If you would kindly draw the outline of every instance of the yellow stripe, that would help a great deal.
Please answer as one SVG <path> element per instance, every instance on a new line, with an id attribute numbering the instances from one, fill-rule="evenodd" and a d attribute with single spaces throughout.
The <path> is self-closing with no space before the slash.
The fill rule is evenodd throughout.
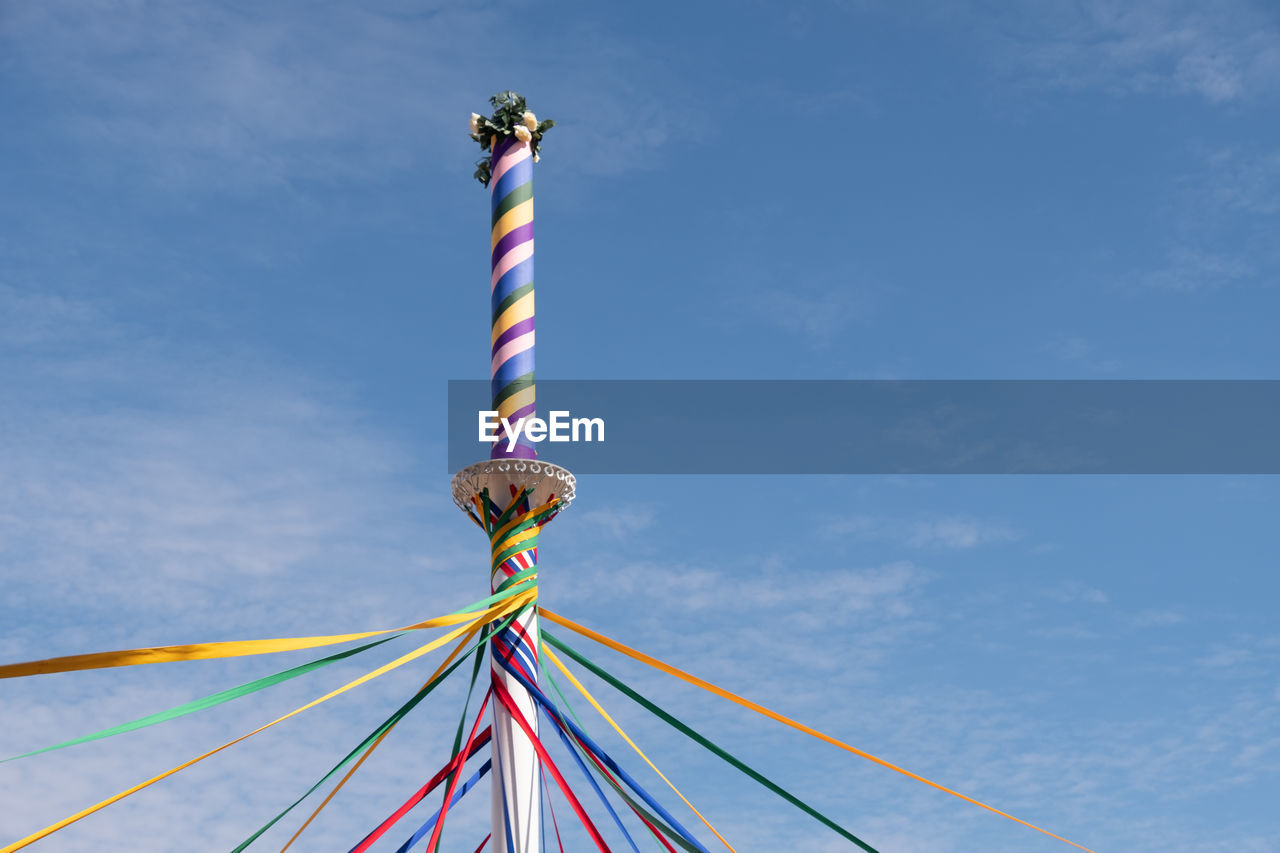
<path id="1" fill-rule="evenodd" d="M 503 618 L 507 613 L 533 599 L 533 593 L 508 598 L 476 616 L 469 616 L 470 624 L 458 628 L 381 667 L 246 734 L 76 813 L 16 842 L 0 848 L 0 853 L 12 853 L 116 802 L 262 731 L 424 655 L 464 633 L 471 625 Z"/>
<path id="2" fill-rule="evenodd" d="M 617 731 L 636 752 L 686 804 L 711 832 L 731 851 L 737 852 L 641 750 L 602 707 L 589 692 L 546 644 L 542 642 L 541 647 L 545 656 L 569 679 L 578 690 L 613 728 Z"/>
<path id="3" fill-rule="evenodd" d="M 495 541 L 505 535 L 507 531 L 511 529 L 524 520 L 524 514 L 517 514 L 505 524 L 491 537 L 491 541 Z M 530 510 L 529 515 L 536 515 L 547 510 L 561 499 L 557 497 L 550 499 L 543 504 Z"/>
<path id="4" fill-rule="evenodd" d="M 499 241 L 513 230 L 532 221 L 533 217 L 533 199 L 531 198 L 514 207 L 502 216 L 492 228 L 491 241 L 491 251 L 496 247 Z"/>
<path id="5" fill-rule="evenodd" d="M 52 673 L 190 660 L 212 659 L 272 653 L 313 648 L 367 638 L 393 632 L 450 626 L 474 620 L 474 614 L 450 614 L 399 628 L 347 634 L 295 638 L 221 642 L 142 648 L 66 656 L 0 666 L 0 679 Z"/>
<path id="6" fill-rule="evenodd" d="M 539 527 L 534 526 L 526 529 L 501 541 L 494 551 L 500 553 L 518 545 L 531 539 L 536 539 L 540 531 Z"/>
<path id="7" fill-rule="evenodd" d="M 398 720 L 390 725 L 361 755 L 351 768 L 330 792 L 282 848 L 281 853 L 285 852 L 338 793 L 372 753 L 396 726 Z M 453 661 L 460 652 L 469 645 L 476 634 L 482 629 L 483 625 L 477 621 L 459 641 L 446 658 L 425 682 L 424 687 L 439 676 Z"/>
<path id="8" fill-rule="evenodd" d="M 513 394 L 501 403 L 498 410 L 500 418 L 505 417 L 510 419 L 513 414 L 522 408 L 536 402 L 536 386 L 531 385 Z M 505 436 L 502 440 L 506 442 Z"/>
<path id="9" fill-rule="evenodd" d="M 540 614 L 551 621 L 686 682 L 702 688 L 742 706 L 922 783 L 1078 848 L 1093 853 L 1090 849 L 1011 815 L 975 799 L 962 794 L 804 725 L 654 658 L 571 621 L 545 608 L 539 608 Z"/>
<path id="10" fill-rule="evenodd" d="M 534 315 L 534 291 L 531 291 L 507 307 L 499 316 L 493 324 L 491 336 L 491 344 L 496 342 L 499 337 L 513 325 Z"/>

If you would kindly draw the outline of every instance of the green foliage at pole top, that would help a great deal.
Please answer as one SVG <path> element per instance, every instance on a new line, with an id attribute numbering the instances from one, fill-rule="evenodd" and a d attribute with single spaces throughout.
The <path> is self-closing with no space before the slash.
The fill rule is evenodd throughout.
<path id="1" fill-rule="evenodd" d="M 470 122 L 471 138 L 490 154 L 477 161 L 474 176 L 482 185 L 487 186 L 490 181 L 492 172 L 492 153 L 499 139 L 504 136 L 514 136 L 529 143 L 535 162 L 538 160 L 541 138 L 545 132 L 556 124 L 553 120 L 538 120 L 534 113 L 528 110 L 524 97 L 515 92 L 509 90 L 492 95 L 489 100 L 494 112 L 487 118 L 473 112 Z"/>

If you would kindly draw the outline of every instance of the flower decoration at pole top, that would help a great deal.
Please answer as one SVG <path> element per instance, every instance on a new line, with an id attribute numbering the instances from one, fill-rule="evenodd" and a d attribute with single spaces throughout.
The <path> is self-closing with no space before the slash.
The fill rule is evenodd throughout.
<path id="1" fill-rule="evenodd" d="M 478 161 L 474 176 L 483 186 L 488 186 L 492 171 L 492 153 L 502 137 L 513 136 L 519 141 L 529 143 L 535 163 L 539 158 L 539 149 L 542 135 L 556 123 L 552 120 L 538 120 L 535 114 L 528 110 L 524 97 L 510 90 L 493 95 L 489 100 L 494 110 L 492 116 L 486 117 L 473 113 L 470 120 L 470 135 L 489 155 Z"/>

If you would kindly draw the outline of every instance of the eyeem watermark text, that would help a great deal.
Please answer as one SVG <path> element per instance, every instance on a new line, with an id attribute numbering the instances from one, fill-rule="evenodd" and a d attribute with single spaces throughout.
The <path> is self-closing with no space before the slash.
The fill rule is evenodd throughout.
<path id="1" fill-rule="evenodd" d="M 568 410 L 553 410 L 546 421 L 538 417 L 520 418 L 513 423 L 493 410 L 478 411 L 478 440 L 493 444 L 506 438 L 508 451 L 513 450 L 519 441 L 521 434 L 530 442 L 605 442 L 605 427 L 603 418 L 574 418 Z"/>

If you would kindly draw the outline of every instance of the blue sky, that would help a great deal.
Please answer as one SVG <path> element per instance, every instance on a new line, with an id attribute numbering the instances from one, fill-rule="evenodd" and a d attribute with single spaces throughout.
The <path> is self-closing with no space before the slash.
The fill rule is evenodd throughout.
<path id="1" fill-rule="evenodd" d="M 539 375 L 550 378 L 1275 378 L 1280 257 L 1280 15 L 1265 3 L 1104 2 L 1043 4 L 822 2 L 708 4 L 468 3 L 49 3 L 0 3 L 0 603 L 2 660 L 126 646 L 388 627 L 450 610 L 484 592 L 485 542 L 450 504 L 444 460 L 446 380 L 483 377 L 487 366 L 487 197 L 473 179 L 466 118 L 500 88 L 521 90 L 541 117 L 556 118 L 537 171 Z M 894 761 L 1100 851 L 1279 851 L 1280 660 L 1274 524 L 1280 488 L 1267 477 L 591 477 L 542 540 L 542 595 L 547 605 Z M 228 848 L 293 798 L 416 686 L 417 670 L 392 675 L 59 833 L 37 850 Z M 603 660 L 884 851 L 1065 851 L 1063 845 L 602 654 Z M 355 663 L 179 723 L 5 766 L 0 838 L 15 838 L 273 718 L 361 670 Z M 21 752 L 284 667 L 255 659 L 39 678 L 0 688 L 0 754 Z M 848 849 L 836 837 L 613 698 L 608 706 L 741 851 Z M 352 844 L 439 763 L 460 695 L 452 687 L 397 735 L 305 837 L 304 851 Z M 474 847 L 488 814 L 473 796 L 446 841 Z"/>

